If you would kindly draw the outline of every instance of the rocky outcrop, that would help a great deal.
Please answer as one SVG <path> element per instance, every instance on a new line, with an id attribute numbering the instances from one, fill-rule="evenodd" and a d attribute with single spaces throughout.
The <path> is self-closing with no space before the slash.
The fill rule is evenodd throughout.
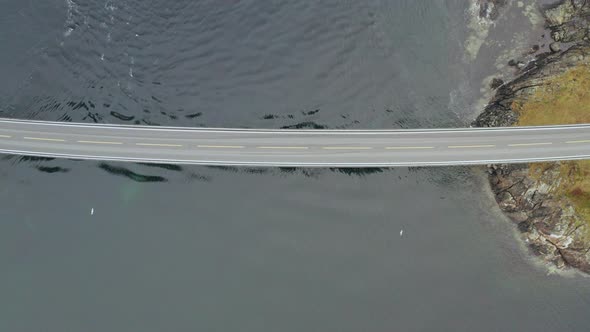
<path id="1" fill-rule="evenodd" d="M 551 163 L 535 169 L 539 172 L 531 175 L 531 168 L 527 165 L 494 165 L 488 168 L 490 183 L 497 202 L 506 215 L 517 224 L 523 238 L 533 253 L 560 268 L 573 267 L 590 274 L 590 223 L 579 216 L 567 196 L 557 190 L 561 182 L 570 180 L 560 171 L 561 163 Z M 549 52 L 539 55 L 534 61 L 523 65 L 516 80 L 499 86 L 495 96 L 472 125 L 482 127 L 511 126 L 518 122 L 518 114 L 515 109 L 515 105 L 522 105 L 542 86 L 547 84 L 548 80 L 564 73 L 569 69 L 580 64 L 589 64 L 590 56 L 590 44 L 588 35 L 590 30 L 590 0 L 567 0 L 544 10 L 547 26 L 555 43 Z"/>
<path id="2" fill-rule="evenodd" d="M 546 9 L 544 12 L 547 24 L 551 32 L 551 37 L 555 42 L 570 43 L 578 42 L 588 38 L 590 30 L 590 1 L 586 0 L 566 0 L 555 6 Z"/>
<path id="3" fill-rule="evenodd" d="M 494 165 L 489 168 L 489 178 L 497 202 L 506 215 L 517 224 L 523 240 L 536 255 L 559 268 L 570 266 L 575 267 L 584 272 L 590 273 L 590 244 L 587 237 L 588 231 L 587 222 L 581 219 L 575 212 L 574 208 L 565 196 L 552 194 L 559 185 L 559 181 L 568 181 L 562 177 L 559 163 L 552 163 L 537 177 L 531 177 L 528 165 Z"/>
<path id="4" fill-rule="evenodd" d="M 513 125 L 518 121 L 518 116 L 513 108 L 514 102 L 523 103 L 536 91 L 537 87 L 546 84 L 547 80 L 553 77 L 564 73 L 569 69 L 583 63 L 588 63 L 590 60 L 590 43 L 584 42 L 573 46 L 563 52 L 548 54 L 542 54 L 534 61 L 530 63 L 521 70 L 521 75 L 514 80 L 501 86 L 491 101 L 474 122 L 473 125 L 479 127 L 486 127 L 509 126 Z"/>

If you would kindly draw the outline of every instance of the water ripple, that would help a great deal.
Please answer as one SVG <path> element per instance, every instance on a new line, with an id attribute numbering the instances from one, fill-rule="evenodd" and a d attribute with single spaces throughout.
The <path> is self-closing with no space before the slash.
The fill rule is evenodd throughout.
<path id="1" fill-rule="evenodd" d="M 447 34 L 447 4 L 443 1 L 417 3 L 408 0 L 392 2 L 377 0 L 364 1 L 278 2 L 265 3 L 241 1 L 197 1 L 125 0 L 119 1 L 63 0 L 65 18 L 55 45 L 49 45 L 41 58 L 34 79 L 26 89 L 12 100 L 11 106 L 19 110 L 21 117 L 54 120 L 201 126 L 268 127 L 327 126 L 310 124 L 325 123 L 334 128 L 352 127 L 385 128 L 407 124 L 426 127 L 438 126 L 430 114 L 440 112 L 442 119 L 448 115 L 449 78 L 454 74 L 448 70 L 447 45 L 456 37 Z M 322 109 L 313 120 L 302 120 L 294 124 L 288 115 Z M 400 110 L 399 119 L 390 122 L 379 110 Z M 409 29 L 416 20 L 432 22 L 418 30 Z M 269 114 L 277 121 L 267 122 Z"/>

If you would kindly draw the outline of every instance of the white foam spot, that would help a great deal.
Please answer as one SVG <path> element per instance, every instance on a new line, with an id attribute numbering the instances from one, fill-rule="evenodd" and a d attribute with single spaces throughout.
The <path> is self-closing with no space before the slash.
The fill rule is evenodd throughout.
<path id="1" fill-rule="evenodd" d="M 67 27 L 66 31 L 64 33 L 64 37 L 66 37 L 70 36 L 74 29 L 74 28 L 71 27 L 75 25 L 74 16 L 78 11 L 77 10 L 77 4 L 72 0 L 66 0 L 67 10 L 66 16 L 66 20 L 65 24 Z"/>
<path id="2" fill-rule="evenodd" d="M 110 1 L 105 3 L 105 9 L 106 9 L 112 12 L 113 11 L 114 11 L 118 8 L 116 7 L 110 2 Z"/>
<path id="3" fill-rule="evenodd" d="M 488 19 L 487 16 L 492 7 L 492 6 L 487 7 L 487 11 L 488 11 L 484 17 L 480 17 L 479 13 L 480 7 L 479 1 L 472 0 L 469 7 L 466 11 L 468 18 L 467 27 L 470 33 L 464 43 L 465 50 L 468 62 L 476 59 L 480 49 L 484 43 L 489 33 L 490 28 L 493 24 L 493 21 Z"/>

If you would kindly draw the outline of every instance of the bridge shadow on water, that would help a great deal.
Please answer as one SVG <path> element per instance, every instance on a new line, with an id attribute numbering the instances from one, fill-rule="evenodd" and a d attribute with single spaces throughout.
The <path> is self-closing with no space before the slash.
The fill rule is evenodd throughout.
<path id="1" fill-rule="evenodd" d="M 32 156 L 8 156 L 3 156 L 2 160 L 12 161 L 13 159 L 16 164 L 25 163 L 34 164 L 35 169 L 41 172 L 49 174 L 60 173 L 68 173 L 70 170 L 70 168 L 54 165 L 46 165 L 57 158 L 40 157 Z"/>
<path id="2" fill-rule="evenodd" d="M 464 186 L 472 181 L 473 170 L 484 172 L 485 167 L 470 167 L 466 166 L 450 167 L 355 168 L 311 168 L 289 167 L 252 167 L 184 165 L 149 163 L 100 162 L 29 156 L 8 156 L 2 156 L 0 160 L 17 164 L 27 164 L 33 169 L 48 175 L 62 175 L 76 170 L 83 163 L 94 166 L 110 175 L 124 178 L 137 183 L 157 183 L 180 182 L 188 183 L 197 182 L 211 182 L 225 174 L 239 174 L 259 176 L 284 177 L 300 177 L 318 180 L 329 174 L 339 174 L 349 177 L 363 178 L 379 175 L 391 176 L 393 182 L 413 178 L 417 185 L 423 182 L 437 183 L 442 186 Z"/>
<path id="3" fill-rule="evenodd" d="M 98 167 L 103 170 L 113 175 L 122 176 L 137 182 L 143 183 L 144 182 L 167 182 L 168 180 L 161 176 L 140 174 L 129 169 L 125 167 L 115 166 L 105 163 L 101 163 Z"/>
<path id="4" fill-rule="evenodd" d="M 312 168 L 290 167 L 247 167 L 225 166 L 191 166 L 185 167 L 173 164 L 151 163 L 119 163 L 99 162 L 97 167 L 103 171 L 116 176 L 124 177 L 135 182 L 144 183 L 159 183 L 170 181 L 164 174 L 171 172 L 185 175 L 191 181 L 211 182 L 216 172 L 219 177 L 224 173 L 278 176 L 302 176 L 308 178 L 318 178 L 325 173 L 337 173 L 352 176 L 360 177 L 387 172 L 390 168 Z M 17 164 L 29 164 L 39 171 L 47 174 L 66 173 L 71 172 L 71 167 L 57 165 L 62 159 L 54 158 L 27 156 L 5 156 L 2 160 L 10 160 Z M 161 170 L 149 175 L 149 168 Z M 71 161 L 82 162 L 93 162 L 91 161 L 69 160 L 64 164 L 70 164 Z"/>

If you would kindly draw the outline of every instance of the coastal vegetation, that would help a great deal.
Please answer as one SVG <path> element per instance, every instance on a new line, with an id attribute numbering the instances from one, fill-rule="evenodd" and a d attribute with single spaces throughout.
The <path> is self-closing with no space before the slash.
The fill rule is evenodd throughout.
<path id="1" fill-rule="evenodd" d="M 567 124 L 590 123 L 590 65 L 586 64 L 579 64 L 560 75 L 547 79 L 542 86 L 538 87 L 532 96 L 530 96 L 526 102 L 522 104 L 515 103 L 512 108 L 518 113 L 518 120 L 517 125 L 521 126 L 528 125 L 544 125 Z"/>
<path id="2" fill-rule="evenodd" d="M 557 76 L 549 78 L 544 85 L 538 87 L 532 95 L 522 104 L 515 102 L 511 108 L 518 114 L 518 126 L 590 123 L 590 66 L 584 63 L 576 66 Z M 590 160 L 560 162 L 558 169 L 561 181 L 552 186 L 551 190 L 554 195 L 564 195 L 568 197 L 581 219 L 590 224 Z M 545 173 L 547 169 L 556 166 L 552 163 L 535 163 L 529 165 L 530 177 L 536 178 Z"/>

